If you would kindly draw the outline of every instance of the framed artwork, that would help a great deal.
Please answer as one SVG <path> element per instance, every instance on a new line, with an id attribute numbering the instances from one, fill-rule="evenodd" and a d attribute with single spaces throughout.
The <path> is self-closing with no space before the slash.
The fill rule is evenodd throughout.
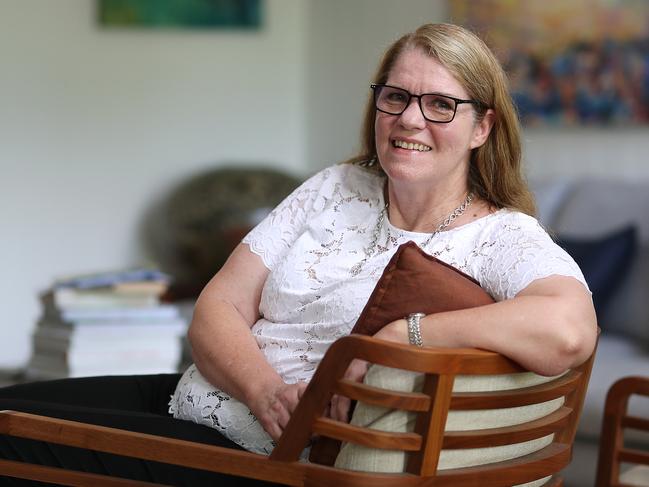
<path id="1" fill-rule="evenodd" d="M 105 27 L 136 28 L 201 28 L 205 29 L 220 28 L 254 29 L 259 27 L 261 23 L 261 0 L 97 0 L 98 4 L 97 12 L 100 25 Z"/>
<path id="2" fill-rule="evenodd" d="M 528 125 L 629 125 L 649 123 L 649 0 L 448 0 L 450 13 L 453 22 L 469 27 L 480 35 L 500 59 L 509 75 L 512 93 L 523 123 Z"/>

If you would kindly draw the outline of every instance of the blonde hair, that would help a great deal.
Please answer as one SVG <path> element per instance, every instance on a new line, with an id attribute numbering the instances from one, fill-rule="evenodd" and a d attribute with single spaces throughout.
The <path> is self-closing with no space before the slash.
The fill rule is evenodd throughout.
<path id="1" fill-rule="evenodd" d="M 392 44 L 385 53 L 373 81 L 379 84 L 386 82 L 392 68 L 401 54 L 408 49 L 419 48 L 450 71 L 466 90 L 470 98 L 479 101 L 481 105 L 474 105 L 476 122 L 480 122 L 489 107 L 495 112 L 493 127 L 486 142 L 482 146 L 472 150 L 468 180 L 468 189 L 497 208 L 507 207 L 535 216 L 536 209 L 533 197 L 522 174 L 520 128 L 518 116 L 509 93 L 507 79 L 501 65 L 483 41 L 470 31 L 457 25 L 443 23 L 423 25 L 414 32 L 405 35 Z M 361 138 L 361 153 L 346 162 L 359 163 L 376 158 L 375 123 L 376 111 L 371 93 L 366 106 Z"/>

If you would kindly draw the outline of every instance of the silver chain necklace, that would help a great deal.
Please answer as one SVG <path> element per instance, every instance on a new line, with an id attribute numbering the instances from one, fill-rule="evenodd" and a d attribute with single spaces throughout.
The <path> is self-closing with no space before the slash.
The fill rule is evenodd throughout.
<path id="1" fill-rule="evenodd" d="M 381 230 L 382 225 L 389 207 L 389 203 L 386 204 L 379 215 L 373 232 L 372 239 L 368 247 L 364 248 L 365 257 L 351 268 L 350 273 L 353 276 L 357 276 L 361 271 L 367 261 L 376 251 L 377 245 Z M 429 236 L 419 247 L 425 248 L 437 234 L 443 231 L 455 221 L 459 217 L 463 214 L 470 205 L 473 199 L 472 193 L 468 193 L 464 201 L 447 216 L 443 221 Z"/>

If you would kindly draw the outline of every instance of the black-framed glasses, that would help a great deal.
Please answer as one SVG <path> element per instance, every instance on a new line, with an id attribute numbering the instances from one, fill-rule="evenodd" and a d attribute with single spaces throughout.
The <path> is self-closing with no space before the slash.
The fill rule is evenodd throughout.
<path id="1" fill-rule="evenodd" d="M 482 106 L 482 103 L 476 100 L 466 100 L 452 97 L 436 93 L 426 93 L 419 95 L 415 95 L 402 88 L 397 87 L 384 84 L 371 84 L 370 86 L 374 93 L 374 101 L 376 109 L 384 113 L 395 115 L 399 115 L 403 113 L 410 104 L 412 98 L 417 98 L 420 109 L 425 119 L 431 122 L 440 123 L 449 123 L 454 119 L 458 105 L 466 103 Z"/>

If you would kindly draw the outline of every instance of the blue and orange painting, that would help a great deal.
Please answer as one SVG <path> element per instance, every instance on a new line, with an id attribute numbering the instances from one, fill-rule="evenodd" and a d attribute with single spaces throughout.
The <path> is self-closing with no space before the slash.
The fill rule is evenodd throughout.
<path id="1" fill-rule="evenodd" d="M 575 125 L 580 126 L 603 125 L 632 125 L 649 123 L 649 0 L 482 0 L 478 2 L 467 0 L 449 0 L 451 17 L 454 21 L 471 27 L 490 45 L 508 71 L 512 93 L 522 119 L 526 125 Z"/>

